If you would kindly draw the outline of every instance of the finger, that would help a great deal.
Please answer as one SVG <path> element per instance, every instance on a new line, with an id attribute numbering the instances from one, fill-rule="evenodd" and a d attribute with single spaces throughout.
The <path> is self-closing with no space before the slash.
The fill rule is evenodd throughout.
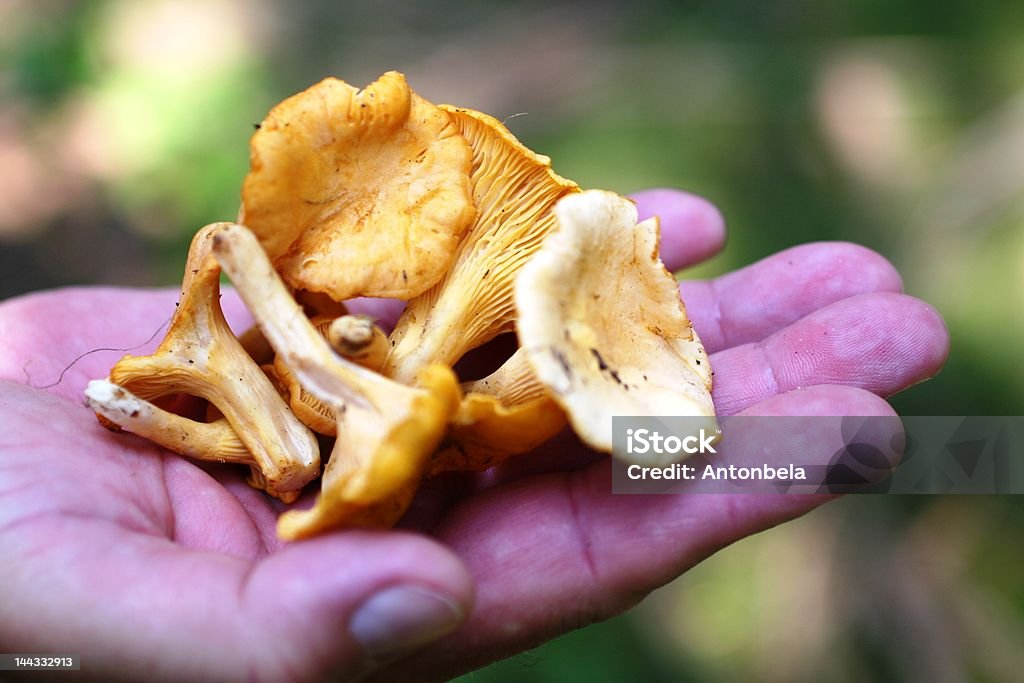
<path id="1" fill-rule="evenodd" d="M 657 215 L 660 219 L 661 239 L 660 250 L 661 258 L 669 270 L 676 270 L 694 265 L 709 258 L 720 251 L 725 241 L 726 230 L 724 220 L 716 207 L 705 199 L 679 190 L 659 188 L 641 191 L 630 195 L 637 205 L 639 221 Z"/>
<path id="2" fill-rule="evenodd" d="M 346 532 L 290 545 L 262 562 L 243 585 L 243 600 L 248 600 L 250 623 L 278 625 L 267 629 L 253 645 L 271 648 L 273 661 L 292 659 L 292 667 L 310 666 L 303 660 L 310 656 L 316 673 L 338 669 L 338 660 L 357 662 L 361 672 L 411 652 L 454 630 L 468 616 L 473 600 L 473 584 L 465 566 L 450 550 L 422 536 L 393 532 Z M 318 679 L 322 676 L 306 676 L 299 680 Z"/>
<path id="3" fill-rule="evenodd" d="M 680 285 L 681 295 L 695 328 L 709 352 L 759 340 L 824 306 L 854 295 L 875 292 L 902 292 L 900 275 L 889 262 L 873 251 L 851 243 L 816 243 L 793 247 L 742 269 L 709 281 L 685 281 Z"/>
<path id="4" fill-rule="evenodd" d="M 543 475 L 491 490 L 458 506 L 437 529 L 437 535 L 463 558 L 477 582 L 476 607 L 464 626 L 426 652 L 385 671 L 382 679 L 401 680 L 404 675 L 430 665 L 449 676 L 511 654 L 566 631 L 620 613 L 655 588 L 671 580 L 717 550 L 741 538 L 803 514 L 826 501 L 829 497 L 785 494 L 612 495 L 608 459 L 579 472 Z M 825 386 L 775 396 L 746 412 L 752 415 L 894 415 L 883 399 L 850 387 Z M 827 463 L 833 452 L 826 449 L 820 453 L 820 462 Z"/>
<path id="5" fill-rule="evenodd" d="M 471 606 L 473 589 L 465 567 L 450 551 L 425 538 L 399 533 L 340 533 L 288 546 L 266 559 L 255 561 L 213 552 L 183 549 L 161 538 L 140 534 L 117 536 L 109 523 L 87 520 L 36 519 L 5 535 L 2 554 L 6 564 L 19 570 L 6 575 L 0 591 L 0 613 L 5 614 L 0 636 L 6 644 L 29 652 L 63 650 L 80 653 L 96 679 L 117 680 L 127 671 L 145 671 L 152 680 L 322 680 L 332 674 L 347 681 L 457 628 Z"/>
<path id="6" fill-rule="evenodd" d="M 714 376 L 713 398 L 718 414 L 734 414 L 759 401 L 800 387 L 821 384 L 838 384 L 858 387 L 882 396 L 889 396 L 935 375 L 943 365 L 949 350 L 949 336 L 944 322 L 935 309 L 921 301 L 905 295 L 881 293 L 848 298 L 820 309 L 756 344 L 747 344 L 714 354 L 711 359 Z"/>

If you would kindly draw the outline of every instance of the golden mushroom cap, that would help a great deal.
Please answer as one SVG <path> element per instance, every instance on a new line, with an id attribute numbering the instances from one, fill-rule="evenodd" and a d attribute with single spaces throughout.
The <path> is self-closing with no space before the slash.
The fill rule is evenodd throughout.
<path id="1" fill-rule="evenodd" d="M 451 264 L 457 246 L 475 214 L 470 191 L 471 150 L 446 113 L 412 92 L 401 73 L 387 72 L 362 91 L 336 78 L 326 79 L 274 107 L 253 136 L 250 145 L 250 171 L 243 184 L 241 221 L 255 233 L 280 274 L 292 288 L 325 293 L 337 302 L 360 295 L 410 299 L 438 282 Z"/>

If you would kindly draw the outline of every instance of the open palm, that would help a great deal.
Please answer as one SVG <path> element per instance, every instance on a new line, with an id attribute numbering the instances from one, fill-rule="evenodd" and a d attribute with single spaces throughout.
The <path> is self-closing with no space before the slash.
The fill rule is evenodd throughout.
<path id="1" fill-rule="evenodd" d="M 307 680 L 336 674 L 441 679 L 522 650 L 578 626 L 616 614 L 724 545 L 794 517 L 823 502 L 822 497 L 738 495 L 612 496 L 608 461 L 586 451 L 568 435 L 484 475 L 450 475 L 428 482 L 400 531 L 347 531 L 285 545 L 273 533 L 281 506 L 244 484 L 244 468 L 197 465 L 132 436 L 112 434 L 100 427 L 80 399 L 87 380 L 104 376 L 121 352 L 100 352 L 82 358 L 52 387 L 39 390 L 84 350 L 137 344 L 169 318 L 178 292 L 95 288 L 59 290 L 0 303 L 0 651 L 81 653 L 84 672 L 97 678 Z M 942 320 L 928 305 L 900 293 L 900 278 L 883 258 L 854 245 L 822 243 L 796 247 L 714 281 L 683 283 L 683 297 L 715 367 L 715 402 L 721 414 L 891 415 L 883 398 L 938 372 L 949 344 Z M 642 215 L 662 215 L 663 256 L 672 269 L 693 264 L 718 250 L 724 231 L 715 209 L 689 195 L 661 189 L 637 195 Z M 247 324 L 247 314 L 229 292 L 221 302 L 235 329 Z"/>

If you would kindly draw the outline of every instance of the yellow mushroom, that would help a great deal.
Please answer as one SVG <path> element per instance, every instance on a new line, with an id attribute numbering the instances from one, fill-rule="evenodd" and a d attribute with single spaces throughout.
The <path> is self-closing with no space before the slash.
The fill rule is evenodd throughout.
<path id="1" fill-rule="evenodd" d="M 585 443 L 610 452 L 613 415 L 697 415 L 714 429 L 709 360 L 689 321 L 672 277 L 659 261 L 657 220 L 638 223 L 634 205 L 610 192 L 587 192 L 551 171 L 550 159 L 524 148 L 498 120 L 477 111 L 430 104 L 414 93 L 399 72 L 388 72 L 362 91 L 330 77 L 274 107 L 252 138 L 239 223 L 207 226 L 192 240 L 180 304 L 166 338 L 152 357 L 123 357 L 107 379 L 90 382 L 86 399 L 105 425 L 137 434 L 192 458 L 249 465 L 251 484 L 289 502 L 321 469 L 316 432 L 336 437 L 314 508 L 282 514 L 277 531 L 285 539 L 304 538 L 333 528 L 392 525 L 404 514 L 423 477 L 451 470 L 480 470 L 538 446 L 570 422 Z M 498 371 L 460 388 L 451 368 L 466 352 L 515 329 L 521 346 Z M 348 315 L 343 301 L 359 295 L 409 300 L 390 338 L 368 319 Z M 230 276 L 258 325 L 235 339 L 218 305 L 220 268 Z M 195 396 L 207 400 L 204 422 L 170 412 L 163 401 L 177 395 Z"/>
<path id="2" fill-rule="evenodd" d="M 432 476 L 449 471 L 478 471 L 490 468 L 513 456 L 531 451 L 558 433 L 566 425 L 566 418 L 560 407 L 547 396 L 520 404 L 507 405 L 497 397 L 478 393 L 465 395 L 451 419 L 448 432 L 431 460 L 426 476 Z"/>
<path id="3" fill-rule="evenodd" d="M 496 118 L 471 110 L 442 106 L 473 150 L 472 193 L 478 216 L 458 249 L 453 266 L 435 286 L 409 302 L 391 336 L 393 346 L 383 372 L 401 381 L 409 381 L 422 367 L 435 362 L 453 365 L 464 353 L 513 328 L 516 314 L 513 298 L 513 282 L 520 267 L 536 252 L 546 235 L 554 228 L 553 206 L 561 197 L 578 191 L 578 185 L 555 174 L 550 167 L 550 159 L 527 150 Z"/>
<path id="4" fill-rule="evenodd" d="M 638 224 L 635 204 L 611 192 L 589 191 L 562 199 L 554 209 L 560 226 L 518 276 L 515 295 L 520 345 L 536 375 L 565 410 L 575 431 L 590 446 L 609 453 L 612 448 L 612 415 L 707 416 L 704 428 L 716 430 L 711 392 L 711 370 L 705 350 L 686 315 L 677 284 L 658 257 L 659 232 L 656 218 Z"/>
<path id="5" fill-rule="evenodd" d="M 278 534 L 285 539 L 304 538 L 336 527 L 393 525 L 409 505 L 431 456 L 460 400 L 458 386 L 450 368 L 432 364 L 417 376 L 417 387 L 404 386 L 336 355 L 289 293 L 253 234 L 241 225 L 224 225 L 215 235 L 213 252 L 279 357 L 298 378 L 302 386 L 332 410 L 336 419 L 338 437 L 323 477 L 321 494 L 312 510 L 288 512 L 279 519 Z"/>
<path id="6" fill-rule="evenodd" d="M 277 105 L 260 125 L 250 143 L 251 169 L 243 184 L 243 204 L 239 219 L 257 235 L 282 277 L 293 288 L 325 293 L 338 302 L 358 295 L 410 299 L 437 283 L 451 264 L 456 247 L 475 215 L 469 188 L 470 149 L 446 113 L 413 93 L 400 73 L 390 71 L 362 90 L 330 77 Z"/>
<path id="7" fill-rule="evenodd" d="M 319 448 L 315 437 L 291 412 L 265 374 L 243 348 L 226 323 L 220 306 L 219 267 L 209 251 L 219 224 L 213 224 L 198 231 L 191 244 L 180 299 L 165 338 L 151 356 L 124 356 L 112 369 L 108 380 L 143 401 L 180 394 L 195 396 L 209 401 L 224 418 L 248 451 L 266 481 L 269 494 L 292 500 L 301 487 L 320 473 Z M 128 431 L 145 430 L 144 435 L 180 453 L 199 459 L 219 461 L 234 459 L 221 450 L 202 450 L 225 438 L 198 434 L 213 428 L 185 418 L 173 419 L 171 413 L 142 406 L 138 417 L 117 409 L 122 396 L 112 389 L 98 390 L 89 398 L 96 411 Z M 179 434 L 190 429 L 197 435 L 180 439 L 177 444 L 155 434 L 165 422 L 167 431 Z M 115 402 L 106 407 L 105 399 Z"/>
<path id="8" fill-rule="evenodd" d="M 534 449 L 558 433 L 566 424 L 565 415 L 548 390 L 536 377 L 521 348 L 496 371 L 485 378 L 462 384 L 464 396 L 456 413 L 452 418 L 448 433 L 431 461 L 428 476 L 454 470 L 475 471 L 486 469 L 502 462 L 508 458 Z"/>

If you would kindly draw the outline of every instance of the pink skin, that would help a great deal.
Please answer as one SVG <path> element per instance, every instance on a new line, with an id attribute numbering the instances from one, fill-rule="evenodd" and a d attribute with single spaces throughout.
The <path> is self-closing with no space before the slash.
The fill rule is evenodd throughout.
<path id="1" fill-rule="evenodd" d="M 56 386 L 43 390 L 74 357 L 91 348 L 140 344 L 169 317 L 177 292 L 95 288 L 40 293 L 0 303 L 0 642 L 6 652 L 81 652 L 93 677 L 108 679 L 144 672 L 151 679 L 249 678 L 278 681 L 374 670 L 349 629 L 349 618 L 367 597 L 388 586 L 410 585 L 442 595 L 466 613 L 465 623 L 428 648 L 377 670 L 381 678 L 441 679 L 520 651 L 580 625 L 617 614 L 712 553 L 741 538 L 801 515 L 828 499 L 818 496 L 699 495 L 638 497 L 609 495 L 608 464 L 566 436 L 485 476 L 451 476 L 429 483 L 406 525 L 427 531 L 339 532 L 301 543 L 281 544 L 274 535 L 277 507 L 246 486 L 238 469 L 197 466 L 134 437 L 106 432 L 79 402 L 87 380 L 103 376 L 123 351 L 93 353 L 79 360 Z M 882 257 L 850 244 L 814 244 L 797 247 L 719 279 L 682 285 L 688 309 L 713 358 L 716 402 L 723 413 L 803 415 L 891 415 L 884 397 L 936 374 L 946 358 L 949 337 L 936 311 L 900 292 L 900 278 Z M 665 258 L 671 269 L 690 265 L 715 253 L 725 239 L 721 217 L 706 201 L 668 189 L 637 195 L 641 215 L 661 214 Z M 232 293 L 222 297 L 229 320 L 240 330 L 248 318 Z M 155 339 L 132 352 L 140 354 L 157 345 Z"/>

